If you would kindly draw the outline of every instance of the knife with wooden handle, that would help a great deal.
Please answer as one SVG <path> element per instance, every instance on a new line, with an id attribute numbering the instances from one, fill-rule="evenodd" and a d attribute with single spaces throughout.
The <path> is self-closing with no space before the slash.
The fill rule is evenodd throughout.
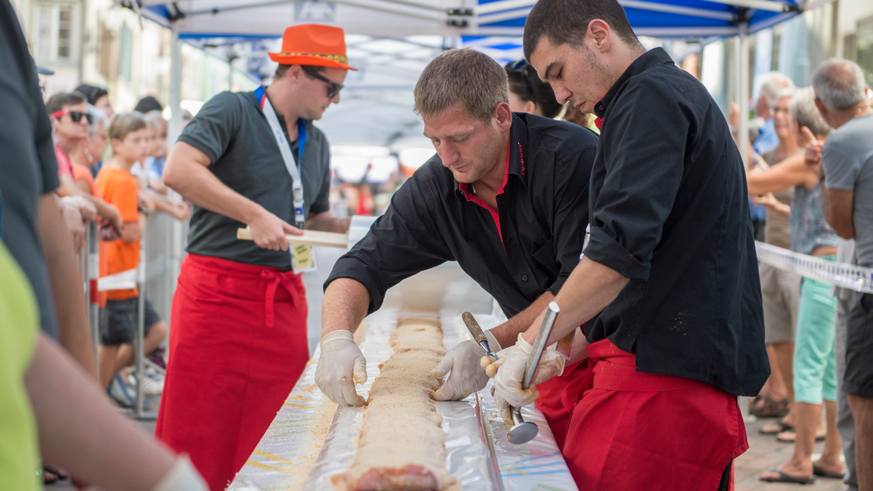
<path id="1" fill-rule="evenodd" d="M 475 342 L 484 348 L 486 352 L 486 356 L 493 361 L 497 361 L 498 359 L 496 354 L 491 349 L 487 338 L 478 323 L 470 312 L 463 312 L 462 318 L 466 326 L 474 339 Z"/>

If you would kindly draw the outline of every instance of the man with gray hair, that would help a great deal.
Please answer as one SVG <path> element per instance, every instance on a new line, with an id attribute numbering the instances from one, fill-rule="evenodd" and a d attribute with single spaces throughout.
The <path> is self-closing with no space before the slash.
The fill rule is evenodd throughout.
<path id="1" fill-rule="evenodd" d="M 795 85 L 790 78 L 780 72 L 772 71 L 766 75 L 760 90 L 759 97 L 756 102 L 755 109 L 756 116 L 761 118 L 764 123 L 752 145 L 756 154 L 762 155 L 778 146 L 779 142 L 775 129 L 772 109 L 777 105 L 781 94 L 787 90 L 794 89 Z"/>
<path id="2" fill-rule="evenodd" d="M 351 337 L 364 316 L 380 308 L 387 290 L 405 278 L 448 261 L 455 261 L 497 301 L 509 320 L 486 333 L 493 351 L 512 345 L 557 293 L 579 260 L 588 220 L 588 182 L 598 140 L 592 131 L 576 125 L 524 113 L 512 113 L 509 107 L 507 77 L 503 67 L 483 53 L 466 49 L 444 52 L 426 67 L 415 88 L 415 108 L 424 121 L 424 134 L 432 141 L 437 153 L 395 193 L 390 207 L 357 245 L 337 261 L 325 285 L 320 359 L 315 381 L 332 401 L 347 405 L 362 405 L 364 401 L 355 391 L 355 382 L 366 382 L 365 359 Z M 433 394 L 436 400 L 458 400 L 484 387 L 489 379 L 479 362 L 485 351 L 474 341 L 465 341 L 450 350 L 435 371 L 440 378 L 451 372 L 443 386 Z M 559 398 L 574 372 L 555 356 L 549 359 L 555 374 L 567 373 L 537 387 L 541 396 L 536 402 L 546 415 L 560 446 L 570 417 Z"/>
<path id="3" fill-rule="evenodd" d="M 807 147 L 807 164 L 819 173 L 822 191 L 825 218 L 840 238 L 854 240 L 857 265 L 873 267 L 873 138 L 873 112 L 867 103 L 863 72 L 857 64 L 844 59 L 830 59 L 821 64 L 814 72 L 812 82 L 816 97 L 815 103 L 824 120 L 835 130 L 824 143 L 815 141 Z M 873 490 L 873 336 L 869 335 L 873 327 L 873 294 L 860 294 L 844 317 L 846 333 L 845 374 L 841 382 L 842 390 L 846 392 L 855 424 L 854 453 L 858 490 Z"/>

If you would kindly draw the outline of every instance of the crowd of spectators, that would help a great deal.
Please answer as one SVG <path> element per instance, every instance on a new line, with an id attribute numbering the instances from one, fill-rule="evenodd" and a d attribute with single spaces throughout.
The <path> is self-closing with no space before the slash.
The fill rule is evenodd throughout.
<path id="1" fill-rule="evenodd" d="M 833 58 L 820 65 L 812 74 L 813 86 L 797 89 L 787 76 L 774 72 L 767 75 L 755 108 L 757 116 L 752 136 L 747 184 L 751 199 L 767 211 L 762 224 L 764 242 L 827 261 L 873 267 L 873 125 L 873 112 L 861 69 L 851 61 Z M 759 476 L 766 481 L 809 483 L 819 477 L 844 479 L 850 490 L 873 488 L 873 375 L 873 336 L 869 336 L 873 310 L 870 294 L 863 295 L 760 263 L 766 342 L 772 373 L 759 396 L 750 403 L 752 415 L 779 418 L 759 430 L 795 447 L 789 462 Z M 813 461 L 814 442 L 824 439 L 822 454 Z"/>
<path id="2" fill-rule="evenodd" d="M 99 229 L 99 276 L 103 278 L 136 271 L 140 257 L 140 239 L 147 217 L 156 211 L 167 213 L 180 221 L 190 216 L 191 207 L 183 201 L 169 198 L 167 189 L 160 181 L 167 150 L 167 122 L 162 116 L 160 105 L 154 97 L 145 97 L 137 106 L 148 112 L 115 113 L 109 102 L 108 92 L 104 88 L 82 84 L 75 91 L 52 94 L 46 103 L 53 130 L 60 185 L 55 193 L 62 199 L 65 220 L 74 237 L 74 252 L 83 253 L 86 230 L 93 220 Z M 135 402 L 135 375 L 132 370 L 139 293 L 136 288 L 99 291 L 96 295 L 99 304 L 100 348 L 98 352 L 98 379 L 111 401 L 124 408 L 132 408 Z M 139 379 L 146 397 L 160 395 L 163 387 L 167 325 L 159 316 L 149 300 L 145 299 L 145 336 L 142 344 L 148 367 Z M 49 483 L 67 474 L 53 465 L 44 468 L 44 482 Z M 148 409 L 149 398 L 144 403 Z"/>
<path id="3" fill-rule="evenodd" d="M 112 134 L 108 134 L 120 116 L 113 114 L 105 89 L 53 94 L 44 101 L 37 72 L 10 2 L 0 2 L 0 56 L 4 61 L 0 102 L 4 116 L 0 125 L 0 240 L 0 370 L 0 409 L 3 433 L 0 443 L 0 481 L 4 489 L 35 490 L 52 481 L 74 475 L 80 488 L 163 490 L 205 489 L 205 485 L 187 458 L 176 454 L 133 427 L 100 391 L 83 284 L 84 272 L 76 256 L 86 244 L 85 230 L 95 223 L 100 230 L 101 274 L 106 275 L 113 262 L 112 245 L 129 242 L 136 231 L 121 203 L 104 194 L 102 172 L 95 180 L 89 169 L 104 160 Z"/>

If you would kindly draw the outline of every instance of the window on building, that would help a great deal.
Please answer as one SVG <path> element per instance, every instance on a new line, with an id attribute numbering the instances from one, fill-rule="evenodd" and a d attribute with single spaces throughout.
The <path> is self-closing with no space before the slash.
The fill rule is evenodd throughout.
<path id="1" fill-rule="evenodd" d="M 866 85 L 869 87 L 873 86 L 873 16 L 869 18 L 859 21 L 855 40 L 855 59 L 862 69 L 864 73 Z"/>
<path id="2" fill-rule="evenodd" d="M 112 31 L 106 27 L 102 19 L 98 21 L 98 38 L 97 42 L 99 69 L 102 75 L 108 79 L 115 80 L 116 70 L 116 63 L 117 58 L 114 54 L 117 47 L 116 37 Z"/>
<path id="3" fill-rule="evenodd" d="M 118 77 L 129 82 L 131 79 L 131 65 L 133 41 L 133 32 L 127 25 L 125 20 L 122 26 L 119 39 L 120 38 L 118 56 Z"/>
<path id="4" fill-rule="evenodd" d="M 77 23 L 78 10 L 76 4 L 60 2 L 39 2 L 34 5 L 34 31 L 32 39 L 34 53 L 39 62 L 49 64 L 72 64 L 76 62 L 78 47 L 75 42 L 78 34 Z"/>
<path id="5" fill-rule="evenodd" d="M 68 5 L 61 5 L 58 9 L 58 33 L 57 52 L 56 54 L 59 59 L 69 59 L 71 51 L 72 23 L 72 6 Z"/>

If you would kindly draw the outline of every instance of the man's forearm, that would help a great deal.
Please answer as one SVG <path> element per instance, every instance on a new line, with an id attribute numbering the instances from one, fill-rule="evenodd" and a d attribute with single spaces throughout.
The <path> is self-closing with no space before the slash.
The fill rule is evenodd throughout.
<path id="1" fill-rule="evenodd" d="M 824 178 L 820 178 L 819 182 L 820 186 L 822 201 L 822 211 L 826 221 L 833 229 L 834 219 L 833 212 L 827 187 L 826 187 Z"/>
<path id="2" fill-rule="evenodd" d="M 131 425 L 107 404 L 98 386 L 44 335 L 40 336 L 24 380 L 38 428 L 40 450 L 43 458 L 67 469 L 83 480 L 110 489 L 147 490 L 152 488 L 171 467 L 173 459 L 170 453 Z"/>
<path id="3" fill-rule="evenodd" d="M 338 233 L 347 233 L 350 225 L 350 218 L 341 218 L 334 216 L 331 211 L 326 211 L 311 216 L 307 219 L 305 227 L 306 229 Z"/>
<path id="4" fill-rule="evenodd" d="M 554 326 L 547 345 L 554 343 L 595 316 L 614 300 L 629 281 L 619 273 L 584 256 L 569 277 L 554 300 L 561 309 Z M 524 335 L 526 341 L 533 343 L 545 313 L 541 313 L 534 321 Z"/>
<path id="5" fill-rule="evenodd" d="M 101 199 L 90 195 L 84 197 L 89 200 L 95 207 L 99 216 L 106 218 L 111 218 L 118 215 L 117 209 L 115 209 L 110 205 Z"/>
<path id="6" fill-rule="evenodd" d="M 366 315 L 370 301 L 370 294 L 366 287 L 358 281 L 348 278 L 340 278 L 331 282 L 325 292 L 322 308 L 322 338 L 329 333 L 340 330 L 355 331 Z"/>
<path id="7" fill-rule="evenodd" d="M 855 231 L 853 217 L 853 191 L 848 197 L 841 193 L 846 193 L 846 191 L 837 190 L 833 191 L 827 188 L 823 179 L 820 180 L 823 214 L 827 222 L 839 237 L 848 240 L 853 239 L 855 235 Z M 837 193 L 836 200 L 840 205 L 835 207 L 833 193 Z"/>
<path id="8" fill-rule="evenodd" d="M 518 334 L 526 331 L 537 317 L 555 297 L 550 291 L 547 291 L 535 301 L 527 308 L 504 323 L 490 330 L 491 334 L 495 337 L 502 348 L 506 348 L 514 345 L 517 340 Z"/>
<path id="9" fill-rule="evenodd" d="M 96 379 L 97 371 L 90 334 L 90 327 L 85 307 L 83 285 L 71 244 L 71 240 L 60 214 L 56 199 L 52 193 L 48 193 L 40 198 L 37 216 L 37 227 L 49 276 L 57 322 L 58 338 L 60 343 L 84 369 Z"/>
<path id="10" fill-rule="evenodd" d="M 185 199 L 201 207 L 241 222 L 250 225 L 258 215 L 266 211 L 263 207 L 251 200 L 241 195 L 223 183 L 204 165 L 192 159 L 200 152 L 183 142 L 178 142 L 174 148 L 168 160 L 164 175 L 164 183 L 177 192 Z"/>

